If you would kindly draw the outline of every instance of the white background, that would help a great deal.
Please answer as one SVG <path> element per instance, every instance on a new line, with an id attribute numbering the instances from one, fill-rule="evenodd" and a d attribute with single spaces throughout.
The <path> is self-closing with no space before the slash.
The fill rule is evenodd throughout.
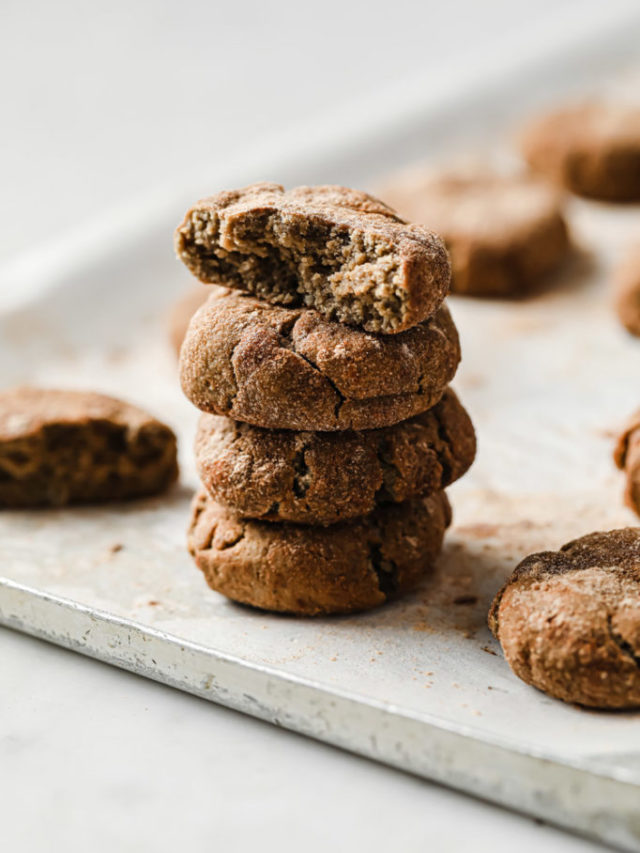
<path id="1" fill-rule="evenodd" d="M 178 184 L 182 174 L 217 163 L 266 136 L 416 72 L 442 74 L 454 63 L 470 62 L 480 47 L 494 44 L 497 51 L 516 32 L 573 7 L 580 16 L 580 0 L 466 0 L 367 2 L 195 2 L 3 2 L 0 8 L 0 260 L 25 252 L 160 184 Z M 568 851 L 589 849 L 591 845 L 544 826 L 19 635 L 0 630 L 0 838 L 6 851 L 57 850 L 276 850 L 419 850 Z"/>

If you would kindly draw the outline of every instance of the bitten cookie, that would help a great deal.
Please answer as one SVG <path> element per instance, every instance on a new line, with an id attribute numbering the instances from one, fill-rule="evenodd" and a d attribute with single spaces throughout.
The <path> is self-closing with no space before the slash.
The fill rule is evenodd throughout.
<path id="1" fill-rule="evenodd" d="M 626 484 L 624 496 L 625 503 L 640 516 L 640 410 L 630 418 L 626 428 L 619 437 L 614 452 L 614 460 L 619 469 L 626 471 Z"/>
<path id="2" fill-rule="evenodd" d="M 277 305 L 314 308 L 328 319 L 350 324 L 378 333 L 397 333 L 416 325 L 435 312 L 448 291 L 450 271 L 446 250 L 439 238 L 422 227 L 407 224 L 382 202 L 364 193 L 338 186 L 299 187 L 286 192 L 278 184 L 260 183 L 235 191 L 226 191 L 201 201 L 189 210 L 176 232 L 176 254 L 201 281 L 241 289 Z"/>
<path id="3" fill-rule="evenodd" d="M 171 345 L 178 355 L 185 336 L 191 319 L 195 313 L 204 303 L 210 295 L 210 289 L 203 286 L 198 286 L 185 293 L 175 304 L 172 308 L 169 315 L 169 334 Z"/>
<path id="4" fill-rule="evenodd" d="M 42 505 L 61 506 L 69 503 L 106 501 L 152 495 L 166 489 L 177 477 L 176 438 L 170 429 L 140 409 L 113 398 L 90 392 L 44 390 L 33 388 L 18 388 L 0 393 L 0 507 L 30 507 Z"/>
<path id="5" fill-rule="evenodd" d="M 451 290 L 455 293 L 468 295 L 502 297 L 523 295 L 533 290 L 543 277 L 557 267 L 567 256 L 570 246 L 568 234 L 557 193 L 540 180 L 527 175 L 501 175 L 488 172 L 453 172 L 438 175 L 414 172 L 399 178 L 383 192 L 384 196 L 408 218 L 434 229 L 442 236 L 450 253 L 452 272 Z"/>
<path id="6" fill-rule="evenodd" d="M 616 103 L 593 102 L 556 111 L 535 120 L 524 130 L 521 139 L 523 154 L 533 168 L 545 174 L 578 195 L 609 201 L 635 201 L 640 199 L 640 107 Z"/>
<path id="7" fill-rule="evenodd" d="M 618 316 L 623 326 L 633 335 L 640 336 L 640 245 L 637 245 L 629 254 L 615 272 L 614 280 L 615 303 Z"/>
<path id="8" fill-rule="evenodd" d="M 567 544 L 557 552 L 545 552 L 527 557 L 518 567 L 495 598 L 489 616 L 489 627 L 500 642 L 509 665 L 520 679 L 557 698 L 590 707 L 618 709 L 640 707 L 640 529 L 628 528 L 588 535 Z"/>
<path id="9" fill-rule="evenodd" d="M 395 336 L 376 336 L 339 323 L 329 322 L 314 310 L 277 307 L 235 292 L 216 287 L 210 298 L 192 320 L 180 354 L 180 372 L 183 391 L 195 406 L 206 412 L 223 415 L 264 428 L 322 431 L 381 428 L 408 418 L 433 406 L 441 397 L 455 373 L 460 357 L 458 334 L 445 305 L 431 319 Z"/>
<path id="10" fill-rule="evenodd" d="M 195 498 L 189 532 L 189 550 L 211 588 L 236 601 L 266 610 L 302 615 L 345 613 L 366 610 L 413 589 L 430 570 L 441 548 L 444 532 L 451 519 L 450 507 L 444 492 L 377 510 L 365 518 L 328 527 L 313 527 L 240 520 L 218 505 L 203 492 Z"/>
<path id="11" fill-rule="evenodd" d="M 394 426 L 379 430 L 333 433 L 262 429 L 212 415 L 203 415 L 200 421 L 195 446 L 197 468 L 203 484 L 213 499 L 241 517 L 326 525 L 367 514 L 380 506 L 439 491 L 463 475 L 474 460 L 476 446 L 473 426 L 466 411 L 452 390 L 447 390 L 439 403 L 428 411 Z"/>

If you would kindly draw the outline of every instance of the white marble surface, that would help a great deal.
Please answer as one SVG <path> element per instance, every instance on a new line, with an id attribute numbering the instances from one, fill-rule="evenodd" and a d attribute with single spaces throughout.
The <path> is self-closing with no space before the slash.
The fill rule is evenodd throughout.
<path id="1" fill-rule="evenodd" d="M 498 853 L 540 851 L 569 853 L 597 848 L 553 829 L 298 736 L 29 638 L 0 631 L 0 805 L 2 849 L 9 851 L 53 850 L 77 853 L 109 851 L 304 850 L 308 853 L 330 849 L 350 850 L 447 851 L 488 850 Z"/>
<path id="2" fill-rule="evenodd" d="M 315 4 L 245 2 L 241 4 L 144 2 L 85 3 L 78 1 L 4 0 L 0 33 L 0 101 L 4 109 L 0 142 L 0 259 L 25 250 L 165 180 L 175 184 L 184 168 L 231 155 L 248 139 L 370 90 L 419 68 L 446 74 L 447 63 L 471 61 L 479 44 L 495 42 L 572 4 L 579 15 L 579 0 L 484 0 L 449 0 L 447 4 L 409 0 L 347 4 L 339 0 Z M 0 835 L 3 849 L 14 851 L 191 850 L 320 850 L 336 844 L 340 849 L 465 851 L 469 849 L 573 851 L 591 846 L 555 830 L 244 717 L 23 636 L 0 629 Z"/>

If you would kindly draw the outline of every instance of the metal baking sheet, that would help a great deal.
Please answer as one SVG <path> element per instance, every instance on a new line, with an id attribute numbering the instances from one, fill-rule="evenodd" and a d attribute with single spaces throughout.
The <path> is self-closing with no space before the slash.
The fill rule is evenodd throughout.
<path id="1" fill-rule="evenodd" d="M 627 242 L 640 235 L 640 206 L 617 208 L 571 200 L 569 209 L 578 251 L 543 296 L 521 303 L 449 300 L 463 342 L 463 364 L 454 384 L 478 426 L 479 456 L 471 472 L 450 490 L 455 518 L 436 572 L 415 595 L 370 613 L 351 617 L 303 620 L 265 614 L 233 604 L 208 590 L 184 549 L 188 504 L 196 483 L 191 446 L 197 414 L 182 397 L 166 332 L 166 308 L 191 282 L 172 256 L 171 231 L 190 200 L 212 189 L 265 177 L 291 183 L 328 181 L 373 187 L 390 171 L 420 157 L 438 158 L 447 149 L 492 148 L 520 116 L 552 96 L 589 89 L 594 79 L 593 55 L 608 86 L 638 92 L 639 16 L 619 15 L 615 26 L 594 14 L 581 19 L 579 30 L 543 50 L 524 41 L 481 83 L 463 76 L 439 89 L 389 92 L 377 124 L 345 117 L 340 137 L 301 134 L 223 170 L 91 228 L 62 245 L 43 250 L 1 272 L 2 288 L 15 294 L 0 316 L 0 386 L 32 381 L 52 386 L 97 388 L 143 404 L 174 427 L 180 435 L 182 482 L 167 496 L 123 505 L 0 514 L 0 623 L 250 714 L 630 850 L 640 850 L 640 715 L 589 712 L 557 702 L 516 680 L 486 628 L 488 602 L 520 558 L 593 530 L 636 523 L 621 502 L 622 480 L 610 458 L 617 424 L 639 404 L 640 349 L 619 327 L 609 305 L 608 274 Z M 455 604 L 460 596 L 477 596 L 475 604 Z"/>

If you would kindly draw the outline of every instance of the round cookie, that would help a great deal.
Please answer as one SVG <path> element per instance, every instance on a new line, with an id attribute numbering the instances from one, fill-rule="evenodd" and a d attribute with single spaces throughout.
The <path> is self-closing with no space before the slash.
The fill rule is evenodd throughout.
<path id="1" fill-rule="evenodd" d="M 640 516 L 640 410 L 630 418 L 625 429 L 619 437 L 614 452 L 614 460 L 618 468 L 626 472 L 626 483 L 624 496 L 625 502 L 636 514 Z"/>
<path id="2" fill-rule="evenodd" d="M 178 355 L 191 319 L 195 313 L 204 303 L 210 295 L 210 289 L 204 286 L 198 286 L 187 291 L 171 308 L 168 319 L 168 328 L 170 341 L 173 348 Z"/>
<path id="3" fill-rule="evenodd" d="M 640 336 L 640 245 L 634 247 L 616 270 L 614 276 L 615 306 L 620 322 L 633 335 Z"/>
<path id="4" fill-rule="evenodd" d="M 591 102 L 585 104 L 558 110 L 534 120 L 523 132 L 521 142 L 523 154 L 532 167 L 578 195 L 613 202 L 640 201 L 640 110 L 638 106 L 619 103 Z"/>
<path id="5" fill-rule="evenodd" d="M 118 500 L 156 494 L 167 488 L 177 478 L 176 437 L 170 428 L 140 409 L 114 398 L 92 392 L 66 391 L 22 387 L 0 393 L 0 507 L 60 506 L 72 503 Z"/>
<path id="6" fill-rule="evenodd" d="M 451 519 L 451 511 L 445 492 L 380 509 L 364 518 L 327 527 L 311 527 L 292 524 L 239 520 L 202 492 L 194 500 L 188 538 L 189 550 L 211 588 L 236 601 L 266 610 L 302 615 L 349 613 L 373 608 L 390 599 L 412 590 L 429 571 L 441 549 L 444 532 Z"/>
<path id="7" fill-rule="evenodd" d="M 226 191 L 196 203 L 176 231 L 176 254 L 203 283 L 220 284 L 245 291 L 274 304 L 313 308 L 329 320 L 350 324 L 377 333 L 398 333 L 419 323 L 435 312 L 448 292 L 450 273 L 448 256 L 440 238 L 420 226 L 408 224 L 386 205 L 365 193 L 339 186 L 298 187 L 286 192 L 279 184 L 259 183 L 234 191 Z"/>
<path id="8" fill-rule="evenodd" d="M 557 698 L 589 707 L 617 709 L 640 707 L 640 528 L 627 528 L 603 533 L 593 533 L 569 543 L 556 552 L 545 552 L 529 556 L 519 565 L 495 598 L 489 616 L 489 626 L 501 644 L 506 658 L 514 673 L 526 682 Z"/>
<path id="9" fill-rule="evenodd" d="M 291 309 L 275 306 L 227 289 L 212 287 L 212 295 L 191 321 L 180 355 L 180 373 L 183 392 L 202 411 L 218 414 L 266 428 L 321 431 L 381 428 L 408 418 L 435 405 L 454 375 L 460 359 L 458 334 L 446 306 L 442 306 L 434 317 L 396 336 L 376 336 L 339 323 L 331 323 L 311 309 Z"/>
<path id="10" fill-rule="evenodd" d="M 434 228 L 443 238 L 450 254 L 452 269 L 451 291 L 456 294 L 497 297 L 520 296 L 533 290 L 541 280 L 565 259 L 570 249 L 570 242 L 557 193 L 543 182 L 529 175 L 502 175 L 486 171 L 464 171 L 436 174 L 413 171 L 400 178 L 383 193 L 408 218 Z"/>
<path id="11" fill-rule="evenodd" d="M 367 514 L 380 506 L 439 491 L 463 475 L 474 460 L 476 446 L 474 430 L 469 416 L 453 391 L 448 389 L 435 407 L 409 420 L 384 429 L 355 432 L 302 432 L 286 430 L 267 430 L 212 415 L 202 415 L 195 442 L 196 463 L 202 483 L 213 499 L 241 517 L 326 525 Z"/>

